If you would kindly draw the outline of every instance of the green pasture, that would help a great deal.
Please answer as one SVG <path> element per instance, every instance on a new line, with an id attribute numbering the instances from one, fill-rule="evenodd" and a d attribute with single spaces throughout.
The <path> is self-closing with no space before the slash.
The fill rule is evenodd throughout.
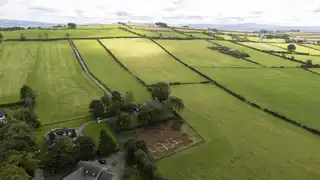
<path id="1" fill-rule="evenodd" d="M 320 50 L 316 50 L 311 48 L 306 47 L 295 44 L 296 48 L 296 50 L 294 51 L 304 53 L 309 53 L 311 55 L 320 55 Z M 287 48 L 290 43 L 272 43 L 272 45 L 279 46 L 277 47 Z"/>
<path id="2" fill-rule="evenodd" d="M 142 79 L 145 83 L 150 84 L 161 82 L 196 82 L 202 81 L 206 80 L 191 70 L 181 64 L 174 59 L 154 43 L 147 39 L 105 39 L 101 41 L 114 53 L 114 54 L 126 67 L 136 75 Z"/>
<path id="3" fill-rule="evenodd" d="M 225 180 L 244 179 L 271 179 L 275 180 L 292 179 L 318 179 L 320 173 L 318 170 L 320 167 L 320 155 L 318 152 L 320 145 L 319 137 L 283 121 L 273 117 L 261 111 L 251 107 L 226 93 L 213 85 L 187 85 L 185 86 L 177 86 L 172 88 L 173 94 L 183 99 L 186 106 L 180 113 L 187 122 L 205 139 L 204 143 L 188 149 L 167 158 L 159 161 L 159 165 L 160 171 L 166 175 L 169 179 L 198 180 L 206 180 L 221 179 Z"/>
<path id="4" fill-rule="evenodd" d="M 310 70 L 314 72 L 320 73 L 320 68 L 311 68 L 308 70 Z"/>
<path id="5" fill-rule="evenodd" d="M 225 39 L 226 40 L 232 40 L 232 37 L 228 35 L 222 35 L 218 34 L 220 35 L 216 34 L 217 37 L 221 37 Z"/>
<path id="6" fill-rule="evenodd" d="M 238 42 L 241 44 L 252 47 L 258 49 L 263 50 L 274 51 L 278 51 L 287 52 L 287 50 L 284 50 L 284 49 L 280 47 L 274 46 L 271 45 L 266 43 L 250 42 Z M 274 44 L 273 42 L 272 44 Z"/>
<path id="7" fill-rule="evenodd" d="M 9 42 L 5 42 L 0 45 L 0 85 L 1 83 L 0 90 L 0 104 L 16 102 L 20 99 L 20 88 L 26 83 L 28 75 L 32 73 L 32 70 L 36 60 L 38 53 L 39 43 L 31 43 Z"/>
<path id="8" fill-rule="evenodd" d="M 96 40 L 76 40 L 74 42 L 90 71 L 101 81 L 109 88 L 112 90 L 116 90 L 122 93 L 127 93 L 125 92 L 131 91 L 134 95 L 136 101 L 141 103 L 150 98 L 150 96 L 145 87 L 138 82 L 134 77 L 123 69 L 107 52 Z"/>
<path id="9" fill-rule="evenodd" d="M 184 34 L 192 35 L 192 37 L 203 38 L 214 38 L 203 33 L 186 33 Z"/>
<path id="10" fill-rule="evenodd" d="M 7 31 L 5 31 L 1 32 L 6 39 L 19 39 L 22 32 L 26 39 L 45 39 L 45 38 L 44 34 L 47 33 L 49 39 L 58 38 L 67 38 L 66 33 L 70 34 L 70 38 L 83 38 L 103 37 L 124 36 L 136 36 L 136 35 L 120 29 L 108 29 L 100 30 L 92 29 L 88 30 L 82 29 L 84 30 L 76 29 L 70 29 L 62 30 L 56 29 L 58 30 L 51 29 L 53 30 L 47 30 L 32 29 L 28 30 Z"/>
<path id="11" fill-rule="evenodd" d="M 244 97 L 248 100 L 257 104 L 264 108 L 274 111 L 304 125 L 320 130 L 320 122 L 318 122 L 320 101 L 320 91 L 319 76 L 303 70 L 294 68 L 284 69 L 271 69 L 265 68 L 261 69 L 220 69 L 198 68 L 198 70 L 211 77 L 218 82 L 228 88 Z"/>
<path id="12" fill-rule="evenodd" d="M 304 44 L 304 46 L 306 46 L 316 49 L 320 50 L 320 45 L 310 44 Z"/>
<path id="13" fill-rule="evenodd" d="M 227 41 L 212 41 L 221 45 L 226 46 L 230 48 L 239 50 L 240 51 L 244 51 L 244 52 L 249 54 L 250 56 L 248 59 L 259 63 L 266 66 L 299 66 L 300 64 L 296 62 L 291 61 L 287 59 L 279 57 L 265 53 L 240 45 Z"/>
<path id="14" fill-rule="evenodd" d="M 292 58 L 290 57 L 294 56 L 294 59 L 302 61 L 307 62 L 307 60 L 312 60 L 312 63 L 315 64 L 320 64 L 320 56 L 314 56 L 302 55 L 290 54 L 286 54 L 287 57 Z"/>
<path id="15" fill-rule="evenodd" d="M 235 58 L 231 56 L 224 54 L 214 50 L 208 49 L 209 46 L 216 46 L 204 40 L 181 40 L 177 41 L 167 40 L 157 40 L 158 44 L 159 43 L 175 56 L 186 63 L 191 66 L 203 66 L 208 67 L 206 66 L 212 67 L 210 66 L 219 67 L 253 67 L 258 66 L 252 63 L 246 61 L 242 59 Z"/>
<path id="16" fill-rule="evenodd" d="M 100 25 L 79 25 L 75 28 L 78 29 L 100 29 L 104 30 L 105 29 L 112 29 L 122 27 L 124 26 L 120 24 L 102 24 Z"/>
<path id="17" fill-rule="evenodd" d="M 161 35 L 163 37 L 188 37 L 184 35 L 176 32 L 170 31 L 150 31 L 135 29 L 131 29 L 131 31 L 150 37 L 159 37 Z"/>
<path id="18" fill-rule="evenodd" d="M 55 41 L 53 42 L 16 42 L 16 48 L 13 44 L 12 46 L 16 50 L 12 52 L 11 57 L 15 57 L 22 62 L 32 59 L 33 63 L 30 65 L 24 67 L 26 72 L 22 78 L 25 79 L 23 83 L 28 85 L 38 93 L 36 109 L 42 124 L 58 122 L 76 117 L 89 115 L 88 109 L 88 105 L 92 99 L 99 97 L 104 93 L 89 79 L 81 69 L 79 64 L 75 57 L 71 48 L 67 41 Z M 11 90 L 14 92 L 19 92 L 22 83 L 17 87 Z M 21 52 L 24 52 L 23 56 L 28 57 L 28 59 L 20 58 Z M 11 77 L 16 78 L 14 73 Z M 19 61 L 15 63 L 19 65 Z"/>

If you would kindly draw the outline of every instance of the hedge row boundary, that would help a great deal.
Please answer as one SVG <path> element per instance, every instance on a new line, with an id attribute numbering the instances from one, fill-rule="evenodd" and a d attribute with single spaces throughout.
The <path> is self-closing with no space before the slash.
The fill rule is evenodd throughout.
<path id="1" fill-rule="evenodd" d="M 302 67 L 300 68 L 311 73 L 315 74 L 316 75 L 320 75 L 320 73 L 310 70 L 306 68 L 302 68 Z"/>
<path id="2" fill-rule="evenodd" d="M 79 63 L 82 68 L 82 69 L 93 82 L 102 90 L 109 96 L 111 96 L 111 92 L 113 92 L 103 83 L 92 73 L 91 72 L 84 61 L 79 51 L 75 45 L 74 44 L 72 40 L 70 40 L 70 46 L 71 46 L 74 53 Z"/>
<path id="3" fill-rule="evenodd" d="M 147 84 L 140 78 L 133 73 L 122 63 L 121 62 L 111 51 L 112 50 L 109 50 L 99 39 L 97 40 L 99 44 L 103 47 L 108 54 L 120 65 L 123 69 L 134 77 L 135 77 L 137 81 L 141 83 L 143 86 L 147 87 Z"/>
<path id="4" fill-rule="evenodd" d="M 22 101 L 18 101 L 16 102 L 1 104 L 0 103 L 0 108 L 10 108 L 19 106 L 23 106 L 24 104 L 24 102 Z"/>
<path id="5" fill-rule="evenodd" d="M 281 58 L 296 62 L 304 64 L 306 64 L 305 62 L 298 60 L 293 59 L 286 57 L 285 57 L 275 54 L 268 52 L 266 52 L 262 50 L 249 46 L 239 43 L 235 41 L 228 41 L 242 46 L 252 49 L 253 49 L 260 52 L 269 54 L 274 56 L 281 57 Z"/>
<path id="6" fill-rule="evenodd" d="M 149 38 L 151 41 L 157 45 L 162 49 L 168 54 L 175 60 L 182 64 L 183 65 L 196 73 L 207 80 L 208 81 L 212 81 L 212 79 L 211 79 L 207 76 L 201 72 L 196 70 L 196 69 L 191 66 L 190 66 L 179 59 L 172 54 L 161 45 L 154 40 L 150 38 Z"/>
<path id="7" fill-rule="evenodd" d="M 142 37 L 142 35 L 133 31 L 126 28 L 120 27 L 118 28 L 124 31 L 128 32 L 132 34 L 134 34 L 140 37 Z"/>
<path id="8" fill-rule="evenodd" d="M 209 84 L 213 82 L 211 81 L 202 81 L 200 82 L 169 82 L 168 85 L 171 86 L 188 85 L 201 84 Z"/>

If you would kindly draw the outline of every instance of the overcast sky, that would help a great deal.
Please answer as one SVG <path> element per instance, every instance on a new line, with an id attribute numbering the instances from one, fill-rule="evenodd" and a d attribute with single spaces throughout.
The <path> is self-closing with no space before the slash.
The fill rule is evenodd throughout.
<path id="1" fill-rule="evenodd" d="M 223 24 L 246 23 L 274 24 L 281 25 L 311 25 L 315 26 L 320 25 L 320 0 L 224 0 L 217 1 L 213 0 L 0 0 L 0 19 L 9 19 L 26 20 L 59 23 L 64 23 L 72 21 L 78 23 L 110 23 L 120 21 L 150 22 L 163 21 L 170 24 L 189 23 L 206 23 Z"/>

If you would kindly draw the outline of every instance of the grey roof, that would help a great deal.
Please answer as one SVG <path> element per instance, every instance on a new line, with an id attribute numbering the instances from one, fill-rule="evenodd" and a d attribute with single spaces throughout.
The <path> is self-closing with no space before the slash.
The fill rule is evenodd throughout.
<path id="1" fill-rule="evenodd" d="M 157 109 L 163 108 L 163 106 L 159 100 L 157 99 L 154 99 L 150 100 L 145 102 L 145 103 L 155 108 L 159 108 Z"/>

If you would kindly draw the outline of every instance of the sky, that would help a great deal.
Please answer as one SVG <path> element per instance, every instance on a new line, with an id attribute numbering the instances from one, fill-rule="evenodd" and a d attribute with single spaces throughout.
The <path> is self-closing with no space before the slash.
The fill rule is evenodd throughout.
<path id="1" fill-rule="evenodd" d="M 320 25 L 320 0 L 225 0 L 216 1 L 214 0 L 0 0 L 0 19 L 6 19 L 23 20 L 56 23 L 61 23 L 74 22 L 78 24 L 97 23 L 115 23 L 119 21 L 124 22 L 130 21 L 135 22 L 153 23 L 158 21 L 165 22 L 169 24 L 227 24 L 250 23 L 285 25 L 316 26 Z"/>

